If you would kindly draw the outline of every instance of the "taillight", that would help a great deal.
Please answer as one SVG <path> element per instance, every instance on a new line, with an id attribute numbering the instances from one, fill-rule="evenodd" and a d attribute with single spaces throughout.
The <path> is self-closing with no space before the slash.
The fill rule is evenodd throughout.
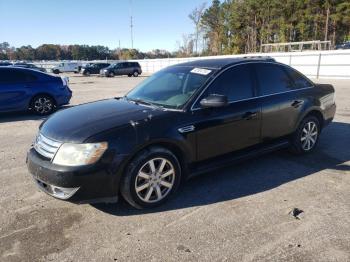
<path id="1" fill-rule="evenodd" d="M 69 80 L 69 79 L 70 78 L 61 76 L 61 78 L 63 86 L 68 86 Z"/>

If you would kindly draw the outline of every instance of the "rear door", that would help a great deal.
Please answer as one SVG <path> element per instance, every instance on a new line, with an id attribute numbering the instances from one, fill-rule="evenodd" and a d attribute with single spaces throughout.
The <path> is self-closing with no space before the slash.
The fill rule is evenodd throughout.
<path id="1" fill-rule="evenodd" d="M 121 63 L 120 67 L 121 65 L 120 71 L 120 75 L 125 75 L 129 74 L 129 63 L 125 62 L 126 63 Z"/>
<path id="2" fill-rule="evenodd" d="M 271 63 L 255 63 L 254 66 L 258 85 L 260 100 L 262 107 L 262 126 L 261 133 L 263 142 L 282 137 L 293 132 L 306 99 L 304 92 L 308 88 L 307 84 L 303 85 L 298 85 L 294 82 L 292 77 L 287 72 L 287 68 L 283 65 Z"/>
<path id="3" fill-rule="evenodd" d="M 123 74 L 126 75 L 132 74 L 134 69 L 133 65 L 134 64 L 130 62 L 126 62 L 125 64 L 124 62 L 124 69 Z"/>
<path id="4" fill-rule="evenodd" d="M 116 64 L 114 68 L 115 68 L 114 71 L 115 75 L 123 75 L 124 73 L 124 64 L 126 63 L 120 63 Z"/>
<path id="5" fill-rule="evenodd" d="M 34 76 L 30 75 L 27 75 L 27 73 L 21 70 L 10 69 L 0 68 L 0 111 L 5 111 L 26 110 L 28 106 L 31 95 L 32 82 L 35 81 Z"/>
<path id="6" fill-rule="evenodd" d="M 196 120 L 194 124 L 197 140 L 197 157 L 199 161 L 248 147 L 260 142 L 261 107 L 256 96 L 256 91 L 254 87 L 254 80 L 250 65 L 245 64 L 235 66 L 225 71 L 213 82 L 199 99 L 195 105 L 193 113 Z M 213 108 L 206 109 L 200 107 L 199 101 L 204 98 L 212 94 L 227 95 L 229 103 L 227 107 Z"/>

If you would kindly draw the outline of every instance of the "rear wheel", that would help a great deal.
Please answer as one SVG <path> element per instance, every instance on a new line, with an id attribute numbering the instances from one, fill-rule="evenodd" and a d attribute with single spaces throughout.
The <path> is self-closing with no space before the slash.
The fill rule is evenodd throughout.
<path id="1" fill-rule="evenodd" d="M 291 144 L 290 149 L 293 153 L 298 154 L 303 154 L 308 153 L 314 150 L 318 142 L 319 137 L 320 133 L 320 124 L 318 118 L 314 116 L 307 116 L 300 124 L 298 128 L 293 135 L 291 139 Z"/>
<path id="2" fill-rule="evenodd" d="M 57 69 L 56 69 L 54 70 L 53 71 L 54 74 L 59 74 L 61 72 Z"/>
<path id="3" fill-rule="evenodd" d="M 127 202 L 138 209 L 151 208 L 159 205 L 168 200 L 171 195 L 175 192 L 179 185 L 181 174 L 181 168 L 179 162 L 174 154 L 172 154 L 169 150 L 159 147 L 152 147 L 152 148 L 142 151 L 129 165 L 125 173 L 121 183 L 121 194 Z"/>
<path id="4" fill-rule="evenodd" d="M 44 95 L 38 95 L 32 99 L 30 107 L 33 112 L 38 115 L 48 115 L 55 111 L 56 105 L 55 106 L 55 102 L 50 96 Z"/>

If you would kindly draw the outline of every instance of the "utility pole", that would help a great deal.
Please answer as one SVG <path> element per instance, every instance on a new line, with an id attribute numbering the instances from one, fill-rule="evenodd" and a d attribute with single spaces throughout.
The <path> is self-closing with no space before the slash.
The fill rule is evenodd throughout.
<path id="1" fill-rule="evenodd" d="M 134 43 L 133 34 L 133 23 L 132 8 L 132 0 L 130 0 L 129 4 L 130 2 L 130 26 L 131 42 L 131 47 L 133 50 L 133 41 Z"/>
<path id="2" fill-rule="evenodd" d="M 118 60 L 120 60 L 121 54 L 121 43 L 119 39 L 119 43 L 118 56 Z"/>

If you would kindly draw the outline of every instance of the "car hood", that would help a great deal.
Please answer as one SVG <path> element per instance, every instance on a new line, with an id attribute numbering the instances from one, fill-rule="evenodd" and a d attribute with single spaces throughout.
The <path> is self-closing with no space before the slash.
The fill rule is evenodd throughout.
<path id="1" fill-rule="evenodd" d="M 123 99 L 108 99 L 77 106 L 57 112 L 45 121 L 42 125 L 40 131 L 46 137 L 62 142 L 68 142 L 81 143 L 93 136 L 111 129 L 127 127 L 133 128 L 134 122 L 149 118 L 156 114 L 160 114 L 162 111 L 129 102 Z"/>

